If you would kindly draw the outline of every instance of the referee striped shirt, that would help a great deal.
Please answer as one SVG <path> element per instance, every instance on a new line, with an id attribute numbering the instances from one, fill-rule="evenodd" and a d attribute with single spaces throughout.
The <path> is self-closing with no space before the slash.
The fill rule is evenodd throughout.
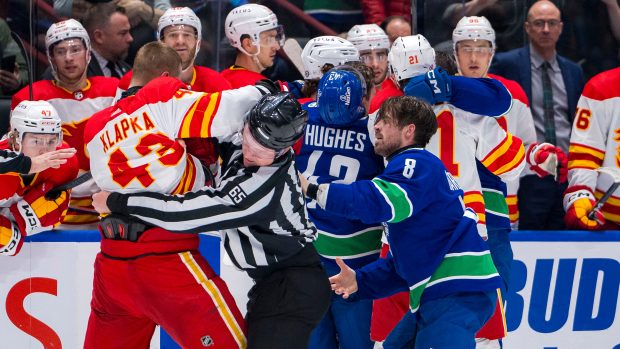
<path id="1" fill-rule="evenodd" d="M 0 149 L 0 174 L 4 173 L 13 172 L 26 174 L 30 171 L 31 163 L 30 158 L 23 155 L 23 153 L 18 153 L 8 150 Z"/>
<path id="2" fill-rule="evenodd" d="M 194 233 L 217 230 L 221 233 L 225 249 L 237 267 L 246 270 L 250 270 L 273 265 L 297 254 L 309 243 L 316 239 L 316 228 L 308 219 L 295 167 L 294 156 L 292 150 L 281 156 L 270 166 L 244 168 L 241 148 L 224 142 L 222 157 L 230 160 L 224 165 L 220 182 L 216 188 L 206 187 L 198 191 L 174 196 L 157 193 L 122 194 L 113 192 L 106 202 L 111 211 L 130 215 L 147 223 L 173 232 Z M 232 156 L 225 156 L 227 148 Z"/>

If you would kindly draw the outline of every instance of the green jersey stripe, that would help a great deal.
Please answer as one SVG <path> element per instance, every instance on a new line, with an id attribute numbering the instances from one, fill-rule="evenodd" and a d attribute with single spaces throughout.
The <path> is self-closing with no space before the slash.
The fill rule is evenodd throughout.
<path id="1" fill-rule="evenodd" d="M 425 288 L 444 282 L 457 279 L 465 280 L 470 279 L 487 279 L 498 275 L 490 254 L 487 250 L 481 253 L 459 253 L 451 255 L 447 255 L 439 266 L 430 278 L 418 283 L 410 288 L 410 309 L 418 309 L 421 298 Z"/>
<path id="2" fill-rule="evenodd" d="M 406 192 L 397 184 L 386 181 L 379 178 L 372 179 L 372 181 L 386 199 L 392 210 L 392 218 L 387 222 L 394 223 L 398 223 L 411 216 L 413 212 L 413 209 L 411 201 L 408 197 Z"/>
<path id="3" fill-rule="evenodd" d="M 487 191 L 483 190 L 482 193 L 485 205 L 485 210 L 493 212 L 499 215 L 504 215 L 508 218 L 508 206 L 505 197 L 500 193 L 493 191 Z"/>
<path id="4" fill-rule="evenodd" d="M 327 256 L 341 257 L 364 254 L 373 251 L 381 250 L 381 238 L 383 231 L 382 229 L 371 229 L 359 234 L 335 237 L 330 234 L 323 234 L 320 230 L 314 245 L 320 255 Z"/>

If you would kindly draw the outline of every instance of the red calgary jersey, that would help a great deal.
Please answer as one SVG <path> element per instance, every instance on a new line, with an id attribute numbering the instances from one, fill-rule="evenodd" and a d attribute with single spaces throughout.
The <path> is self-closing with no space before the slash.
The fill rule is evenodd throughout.
<path id="1" fill-rule="evenodd" d="M 230 83 L 218 72 L 209 68 L 200 66 L 194 66 L 192 79 L 185 87 L 186 89 L 198 92 L 203 92 L 212 93 L 227 90 L 232 88 Z M 132 78 L 132 71 L 128 71 L 121 79 L 118 86 L 118 89 L 124 91 L 128 89 Z"/>
<path id="2" fill-rule="evenodd" d="M 247 69 L 239 66 L 234 65 L 222 71 L 221 74 L 230 84 L 234 88 L 238 88 L 244 86 L 253 85 L 260 80 L 266 79 L 268 78 L 259 73 L 254 72 Z"/>
<path id="3" fill-rule="evenodd" d="M 501 82 L 511 94 L 513 99 L 511 109 L 504 115 L 497 119 L 503 129 L 521 139 L 526 150 L 532 143 L 536 142 L 536 136 L 533 119 L 529 105 L 527 96 L 519 84 L 515 81 L 493 74 L 489 74 L 488 76 Z M 518 222 L 518 208 L 517 193 L 519 186 L 519 178 L 511 180 L 506 180 L 507 190 L 506 201 L 508 205 L 510 222 L 514 225 Z M 529 174 L 533 173 L 526 167 L 523 174 Z"/>
<path id="4" fill-rule="evenodd" d="M 378 110 L 384 101 L 391 97 L 401 96 L 405 95 L 398 87 L 394 81 L 390 78 L 386 78 L 384 82 L 381 85 L 381 89 L 377 91 L 377 92 L 370 102 L 369 114 L 371 114 Z"/>
<path id="5" fill-rule="evenodd" d="M 262 95 L 260 89 L 252 86 L 209 94 L 185 90 L 182 81 L 169 77 L 162 77 L 151 81 L 134 95 L 120 100 L 117 104 L 94 115 L 88 122 L 85 134 L 88 152 L 91 156 L 91 171 L 97 184 L 104 190 L 125 193 L 150 191 L 165 193 L 184 193 L 204 186 L 205 175 L 201 165 L 195 157 L 188 155 L 178 139 L 195 137 L 200 138 L 218 137 L 234 134 L 242 129 L 245 115 L 258 101 Z M 119 257 L 129 257 L 146 253 L 155 253 L 196 249 L 198 241 L 195 234 L 174 234 L 161 229 L 150 229 L 142 235 L 137 243 L 107 239 L 102 240 L 102 252 Z"/>
<path id="6" fill-rule="evenodd" d="M 571 134 L 568 161 L 569 192 L 572 187 L 583 187 L 591 191 L 597 199 L 601 198 L 614 182 L 614 178 L 609 175 L 597 173 L 598 168 L 610 168 L 620 172 L 620 67 L 596 75 L 588 81 L 579 100 Z M 603 206 L 602 211 L 606 221 L 620 224 L 620 188 L 618 188 Z"/>
<path id="7" fill-rule="evenodd" d="M 59 86 L 53 80 L 41 80 L 33 84 L 33 100 L 46 100 L 57 110 L 62 121 L 63 140 L 76 149 L 81 173 L 90 170 L 88 155 L 85 153 L 84 130 L 86 123 L 92 114 L 112 105 L 119 79 L 99 76 L 87 78 L 87 86 L 81 90 L 71 92 Z M 70 210 L 63 223 L 74 224 L 87 224 L 99 221 L 98 215 L 91 207 L 91 195 L 99 190 L 92 180 L 73 189 L 69 207 L 77 210 Z M 13 96 L 11 110 L 21 101 L 29 99 L 29 89 L 25 87 Z"/>

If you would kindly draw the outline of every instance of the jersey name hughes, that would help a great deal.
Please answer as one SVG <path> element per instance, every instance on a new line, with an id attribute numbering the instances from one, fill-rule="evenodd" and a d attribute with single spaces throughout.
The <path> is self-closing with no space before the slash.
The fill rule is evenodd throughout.
<path id="1" fill-rule="evenodd" d="M 119 142 L 127 138 L 129 132 L 136 134 L 143 131 L 147 131 L 156 127 L 146 112 L 143 112 L 141 116 L 127 116 L 120 118 L 117 122 L 107 124 L 107 125 L 99 137 L 103 147 L 103 152 L 105 152 Z"/>
<path id="2" fill-rule="evenodd" d="M 309 124 L 306 129 L 305 138 L 304 143 L 315 147 L 336 148 L 363 152 L 365 147 L 364 142 L 367 138 L 367 134 L 356 132 L 351 130 L 337 129 L 329 127 Z"/>

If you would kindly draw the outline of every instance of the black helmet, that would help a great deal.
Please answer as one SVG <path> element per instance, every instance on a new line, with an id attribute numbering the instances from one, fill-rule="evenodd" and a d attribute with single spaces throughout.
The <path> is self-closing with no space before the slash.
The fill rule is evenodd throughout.
<path id="1" fill-rule="evenodd" d="M 252 109 L 249 114 L 248 122 L 250 131 L 253 137 L 260 143 L 266 147 L 278 151 L 294 144 L 304 133 L 307 122 L 307 112 L 302 109 L 298 101 L 289 92 L 279 92 L 279 93 L 264 95 Z"/>

